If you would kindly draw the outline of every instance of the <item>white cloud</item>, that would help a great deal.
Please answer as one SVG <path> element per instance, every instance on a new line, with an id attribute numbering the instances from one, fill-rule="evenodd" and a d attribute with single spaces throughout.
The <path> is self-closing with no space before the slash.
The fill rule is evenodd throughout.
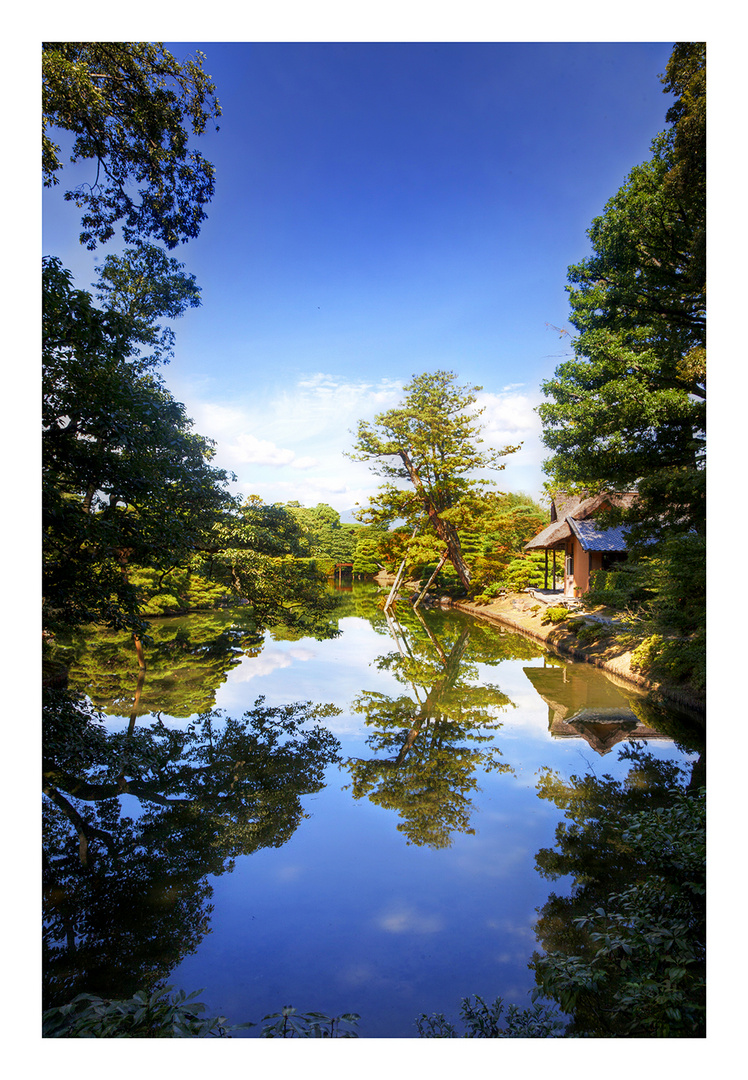
<path id="1" fill-rule="evenodd" d="M 379 477 L 363 462 L 355 462 L 345 456 L 353 449 L 358 420 L 369 420 L 402 400 L 403 382 L 390 379 L 345 379 L 323 372 L 313 372 L 267 397 L 239 397 L 229 402 L 202 401 L 199 392 L 183 394 L 197 430 L 217 442 L 214 463 L 237 474 L 236 492 L 247 495 L 255 494 L 269 502 L 298 501 L 309 507 L 324 501 L 347 517 L 356 504 L 366 504 L 379 485 Z M 543 483 L 539 465 L 544 455 L 540 443 L 540 422 L 534 410 L 540 399 L 524 391 L 521 384 L 512 384 L 495 393 L 480 392 L 477 403 L 482 409 L 483 439 L 486 448 L 524 443 L 520 451 L 504 459 L 505 469 L 495 476 L 500 491 L 524 491 L 537 496 Z"/>
<path id="2" fill-rule="evenodd" d="M 292 450 L 280 448 L 270 441 L 258 439 L 254 435 L 244 433 L 239 435 L 235 442 L 226 446 L 226 452 L 233 454 L 235 460 L 239 463 L 251 463 L 269 465 L 284 465 L 292 463 L 296 456 Z"/>
<path id="3" fill-rule="evenodd" d="M 540 420 L 535 410 L 540 401 L 539 397 L 518 392 L 518 388 L 509 388 L 496 394 L 482 392 L 477 397 L 477 405 L 484 410 L 482 417 L 484 442 L 493 446 L 513 444 L 533 436 L 539 436 L 541 428 Z"/>

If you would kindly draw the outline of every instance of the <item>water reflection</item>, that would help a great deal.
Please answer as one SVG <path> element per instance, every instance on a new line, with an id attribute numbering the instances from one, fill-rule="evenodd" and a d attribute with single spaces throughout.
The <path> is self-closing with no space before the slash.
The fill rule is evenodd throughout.
<path id="1" fill-rule="evenodd" d="M 77 631 L 60 643 L 59 650 L 71 666 L 67 682 L 70 690 L 87 696 L 96 707 L 108 715 L 146 715 L 159 712 L 175 718 L 187 718 L 210 710 L 215 706 L 217 690 L 244 656 L 256 656 L 262 651 L 264 635 L 257 630 L 249 615 L 243 617 L 240 611 L 196 613 L 188 617 L 153 620 L 150 631 L 151 642 L 145 646 L 146 674 L 138 693 L 137 682 L 141 670 L 131 634 L 103 629 Z"/>
<path id="2" fill-rule="evenodd" d="M 636 739 L 665 739 L 669 737 L 648 724 L 641 714 L 646 707 L 644 696 L 631 686 L 619 681 L 590 665 L 570 664 L 559 661 L 547 660 L 543 667 L 525 667 L 524 672 L 538 694 L 547 703 L 549 732 L 555 738 L 582 738 L 598 755 L 605 756 L 621 741 Z"/>
<path id="3" fill-rule="evenodd" d="M 213 985 L 221 996 L 233 987 L 238 1002 L 230 1015 L 257 1018 L 287 1000 L 322 1009 L 339 989 L 340 972 L 356 965 L 370 974 L 340 991 L 339 1007 L 359 1010 L 379 1033 L 412 1036 L 411 1003 L 397 994 L 427 994 L 440 977 L 450 996 L 525 985 L 531 928 L 528 915 L 547 895 L 533 868 L 533 854 L 550 839 L 555 820 L 538 802 L 530 779 L 543 763 L 572 760 L 570 734 L 607 755 L 615 732 L 673 735 L 672 720 L 591 670 L 545 658 L 539 643 L 451 611 L 414 612 L 406 604 L 389 623 L 373 590 L 354 587 L 317 626 L 318 636 L 287 620 L 260 634 L 248 614 L 236 611 L 154 620 L 144 673 L 126 636 L 96 632 L 64 643 L 73 659 L 68 687 L 87 696 L 92 705 L 50 693 L 44 733 L 45 803 L 45 1004 L 62 1003 L 82 991 L 122 997 L 173 978 L 188 988 Z M 347 719 L 338 728 L 346 748 L 329 732 L 336 709 L 306 705 L 266 707 L 262 699 L 239 720 L 228 720 L 214 708 L 236 690 L 239 714 L 246 708 L 245 685 L 228 686 L 245 657 L 261 668 L 263 640 L 289 660 L 281 672 L 267 662 L 254 684 L 277 702 L 300 696 L 326 700 L 332 683 Z M 246 1006 L 246 977 L 223 959 L 240 938 L 256 966 L 257 1004 Z M 576 931 L 560 922 L 575 917 L 550 899 L 539 924 L 545 947 Z M 561 812 L 580 802 L 571 781 L 560 778 L 540 795 Z M 288 845 L 285 850 L 238 865 L 219 907 L 210 879 L 227 874 L 239 857 Z M 608 858 L 608 833 L 601 832 L 602 853 L 593 852 L 592 823 L 582 845 L 590 858 L 578 866 L 580 888 L 590 867 Z M 304 886 L 274 885 L 285 857 L 305 866 Z M 537 857 L 545 875 L 576 872 L 543 849 Z M 261 936 L 247 922 L 247 892 L 253 890 L 253 910 L 266 906 Z M 505 942 L 492 927 L 503 926 L 519 936 L 510 976 Z M 204 958 L 221 934 L 225 943 L 219 971 Z M 324 790 L 305 829 L 305 798 Z M 432 899 L 428 910 L 415 909 L 410 899 L 419 893 Z M 295 656 L 303 654 L 308 688 L 303 691 Z M 311 987 L 304 1002 L 296 989 L 305 970 Z M 424 926 L 438 942 L 430 952 L 422 944 Z M 101 722 L 92 706 L 126 721 Z M 312 635 L 323 644 L 286 645 Z M 381 935 L 399 936 L 390 953 Z M 334 641 L 342 626 L 350 644 Z M 475 814 L 485 810 L 475 837 Z"/>
<path id="4" fill-rule="evenodd" d="M 120 732 L 105 729 L 88 706 L 64 698 L 62 709 L 51 694 L 48 700 L 43 788 L 45 794 L 44 865 L 44 1007 L 65 1002 L 82 990 L 108 996 L 129 996 L 138 989 L 153 989 L 187 953 L 194 951 L 207 929 L 211 888 L 206 878 L 232 870 L 236 857 L 285 843 L 305 816 L 300 797 L 323 788 L 325 767 L 338 760 L 339 744 L 323 723 L 337 709 L 306 704 L 268 709 L 261 699 L 238 721 L 210 712 L 180 731 L 158 722 Z"/>
<path id="5" fill-rule="evenodd" d="M 572 878 L 571 890 L 551 894 L 540 910 L 535 934 L 544 951 L 534 953 L 532 965 L 539 989 L 568 1012 L 571 1018 L 566 1035 L 588 1037 L 645 1037 L 655 1035 L 704 1035 L 705 992 L 705 854 L 703 789 L 695 793 L 693 768 L 657 759 L 640 744 L 619 748 L 619 760 L 630 764 L 628 775 L 619 780 L 590 773 L 565 779 L 548 768 L 537 785 L 539 798 L 553 802 L 566 816 L 556 829 L 556 846 L 542 849 L 535 855 L 538 874 L 553 881 Z"/>
<path id="6" fill-rule="evenodd" d="M 470 823 L 474 807 L 471 796 L 479 790 L 475 773 L 479 767 L 486 771 L 511 771 L 494 739 L 502 725 L 496 715 L 512 704 L 498 686 L 477 681 L 477 667 L 469 648 L 475 623 L 459 619 L 427 621 L 415 610 L 405 626 L 390 615 L 386 621 L 396 649 L 378 658 L 377 667 L 391 672 L 409 691 L 397 697 L 364 690 L 353 703 L 353 710 L 363 715 L 371 733 L 365 741 L 377 757 L 348 759 L 345 764 L 352 778 L 350 789 L 355 800 L 366 796 L 375 804 L 395 811 L 401 820 L 397 827 L 409 844 L 439 848 L 450 846 L 454 832 L 475 833 Z"/>

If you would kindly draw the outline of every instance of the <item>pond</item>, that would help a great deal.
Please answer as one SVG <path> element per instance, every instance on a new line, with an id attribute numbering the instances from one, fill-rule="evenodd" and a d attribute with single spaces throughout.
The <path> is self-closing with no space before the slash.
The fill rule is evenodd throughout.
<path id="1" fill-rule="evenodd" d="M 477 994 L 526 1006 L 535 981 L 530 964 L 558 898 L 569 895 L 571 878 L 547 872 L 572 777 L 644 776 L 640 757 L 681 768 L 685 784 L 701 774 L 699 738 L 675 714 L 651 707 L 640 692 L 590 666 L 563 661 L 527 638 L 453 610 L 416 612 L 402 603 L 389 621 L 372 585 L 339 591 L 339 608 L 315 633 L 279 626 L 260 635 L 242 609 L 154 621 L 144 677 L 125 635 L 103 631 L 70 639 L 70 683 L 104 713 L 103 724 L 89 725 L 74 747 L 51 745 L 45 813 L 45 1004 L 61 1004 L 83 990 L 119 998 L 165 983 L 201 993 L 209 1012 L 256 1023 L 289 1003 L 301 1011 L 358 1012 L 362 1038 L 416 1038 L 415 1016 L 440 1012 L 456 1018 L 461 998 Z M 257 1027 L 234 1036 L 256 1037 Z"/>

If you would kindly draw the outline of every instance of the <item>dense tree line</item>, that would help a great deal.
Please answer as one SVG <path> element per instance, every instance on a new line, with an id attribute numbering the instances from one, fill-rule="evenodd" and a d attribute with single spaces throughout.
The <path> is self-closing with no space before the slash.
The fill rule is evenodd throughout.
<path id="1" fill-rule="evenodd" d="M 568 270 L 573 357 L 563 362 L 543 387 L 547 400 L 540 408 L 546 446 L 553 452 L 545 465 L 553 490 L 636 490 L 639 496 L 631 509 L 610 515 L 609 521 L 623 521 L 629 530 L 631 558 L 615 571 L 599 577 L 589 600 L 608 602 L 635 613 L 650 641 L 641 658 L 650 673 L 688 680 L 703 688 L 704 677 L 706 493 L 706 48 L 702 42 L 676 43 L 662 79 L 665 91 L 675 96 L 665 118 L 669 126 L 653 141 L 651 158 L 632 169 L 625 182 L 590 226 L 591 255 Z"/>
<path id="2" fill-rule="evenodd" d="M 241 598 L 249 601 L 258 620 L 274 617 L 281 610 L 329 607 L 301 525 L 290 511 L 251 499 L 242 503 L 228 494 L 229 474 L 212 466 L 213 444 L 195 432 L 182 404 L 172 397 L 161 374 L 175 347 L 171 322 L 200 302 L 200 290 L 193 276 L 166 251 L 197 236 L 214 190 L 214 169 L 190 143 L 221 112 L 212 81 L 203 69 L 203 56 L 180 63 L 158 43 L 46 43 L 43 48 L 43 176 L 49 187 L 70 175 L 77 181 L 63 196 L 82 210 L 80 241 L 92 250 L 112 240 L 121 245 L 98 265 L 95 292 L 77 288 L 59 258 L 46 257 L 43 266 L 43 621 L 46 634 L 92 622 L 130 630 L 138 640 L 147 632 L 149 615 Z M 64 161 L 58 142 L 72 139 L 69 161 Z"/>

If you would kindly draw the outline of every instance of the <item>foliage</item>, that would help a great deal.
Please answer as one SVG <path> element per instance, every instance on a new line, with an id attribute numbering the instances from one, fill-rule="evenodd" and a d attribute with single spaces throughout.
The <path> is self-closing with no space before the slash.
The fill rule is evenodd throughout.
<path id="1" fill-rule="evenodd" d="M 540 796 L 554 800 L 572 823 L 557 828 L 557 850 L 542 850 L 536 857 L 540 873 L 551 878 L 573 875 L 571 895 L 567 898 L 551 894 L 536 927 L 546 953 L 533 956 L 538 995 L 555 1000 L 572 1018 L 567 1034 L 598 1037 L 691 1037 L 704 1035 L 705 975 L 705 789 L 685 785 L 677 767 L 657 760 L 637 747 L 620 751 L 634 765 L 624 782 L 609 777 L 572 777 L 568 785 L 547 771 L 539 783 Z"/>
<path id="2" fill-rule="evenodd" d="M 529 588 L 544 588 L 546 583 L 544 555 L 539 553 L 524 553 L 513 558 L 507 563 L 500 575 L 499 580 L 502 586 L 511 592 L 522 592 Z M 562 572 L 557 567 L 557 576 L 562 576 Z M 552 563 L 550 563 L 549 576 L 552 575 Z"/>
<path id="3" fill-rule="evenodd" d="M 548 607 L 541 617 L 541 623 L 546 624 L 550 623 L 554 625 L 565 621 L 568 617 L 568 610 L 564 607 Z"/>
<path id="4" fill-rule="evenodd" d="M 168 992 L 173 987 L 166 987 L 149 994 L 139 990 L 131 998 L 123 1000 L 107 1000 L 91 994 L 79 994 L 68 1004 L 48 1009 L 43 1015 L 42 1035 L 46 1038 L 199 1038 L 211 1036 L 225 1037 L 227 1033 L 226 1017 L 201 1017 L 206 1008 L 203 1003 L 194 1000 L 201 990 L 186 994 L 181 990 L 170 997 Z"/>
<path id="5" fill-rule="evenodd" d="M 574 358 L 561 364 L 543 389 L 550 400 L 539 407 L 546 445 L 555 453 L 545 466 L 556 487 L 639 491 L 638 503 L 626 516 L 634 542 L 671 532 L 704 531 L 705 522 L 705 181 L 705 46 L 697 42 L 675 45 L 663 82 L 679 96 L 666 118 L 674 125 L 654 141 L 650 160 L 634 168 L 625 183 L 588 230 L 594 254 L 569 270 L 570 321 L 579 333 L 573 341 Z"/>
<path id="6" fill-rule="evenodd" d="M 354 1030 L 361 1015 L 357 1013 L 346 1013 L 333 1017 L 320 1012 L 298 1013 L 293 1006 L 284 1006 L 280 1012 L 263 1017 L 264 1021 L 272 1020 L 274 1023 L 263 1026 L 261 1034 L 262 1038 L 358 1038 L 358 1033 Z"/>
<path id="7" fill-rule="evenodd" d="M 152 994 L 175 965 L 195 948 L 209 928 L 211 878 L 231 870 L 237 857 L 285 843 L 304 819 L 302 796 L 321 790 L 329 763 L 339 760 L 340 745 L 324 722 L 339 709 L 304 702 L 269 708 L 261 697 L 240 720 L 212 711 L 180 727 L 166 726 L 158 716 L 139 726 L 134 715 L 125 731 L 105 726 L 89 704 L 62 691 L 46 691 L 43 776 L 44 805 L 44 1007 L 62 1005 L 83 990 L 108 998 L 126 997 L 139 989 Z"/>
<path id="8" fill-rule="evenodd" d="M 554 1010 L 536 1003 L 529 1008 L 521 1009 L 515 1004 L 508 1005 L 504 1019 L 504 1001 L 499 996 L 490 1004 L 476 994 L 474 1001 L 469 997 L 462 1000 L 460 1013 L 464 1029 L 462 1033 L 443 1014 L 435 1013 L 428 1016 L 424 1013 L 416 1018 L 416 1027 L 420 1038 L 547 1038 L 560 1037 L 563 1025 Z"/>
<path id="9" fill-rule="evenodd" d="M 211 442 L 194 433 L 183 406 L 174 400 L 158 378 L 129 363 L 134 349 L 130 326 L 121 314 L 94 308 L 89 294 L 73 288 L 70 275 L 55 258 L 44 263 L 43 348 L 43 452 L 44 602 L 45 625 L 52 627 L 98 621 L 143 631 L 137 594 L 125 571 L 129 562 L 163 571 L 191 555 L 200 546 L 226 502 L 227 474 L 208 465 L 213 452 Z"/>
<path id="10" fill-rule="evenodd" d="M 129 999 L 110 1000 L 89 994 L 79 994 L 68 1004 L 51 1008 L 44 1012 L 42 1034 L 44 1038 L 182 1038 L 231 1037 L 230 1032 L 257 1026 L 253 1023 L 229 1024 L 225 1016 L 201 1017 L 206 1005 L 194 1000 L 202 989 L 188 994 L 181 990 L 169 997 L 170 985 L 149 994 L 140 989 Z M 361 1015 L 357 1013 L 346 1013 L 332 1017 L 316 1010 L 302 1015 L 293 1006 L 284 1006 L 281 1012 L 264 1016 L 262 1021 L 275 1021 L 262 1025 L 261 1038 L 358 1038 L 356 1028 Z"/>
<path id="11" fill-rule="evenodd" d="M 471 588 L 484 593 L 486 584 L 497 582 L 515 591 L 515 585 L 507 580 L 510 565 L 516 571 L 522 563 L 534 580 L 518 587 L 525 588 L 529 584 L 543 584 L 543 576 L 536 556 L 523 556 L 524 545 L 544 527 L 546 515 L 540 506 L 527 496 L 514 493 L 490 493 L 474 503 L 461 535 L 465 557 L 471 568 Z"/>
<path id="12" fill-rule="evenodd" d="M 185 273 L 183 264 L 168 256 L 159 248 L 150 244 L 141 243 L 135 248 L 125 250 L 119 255 L 107 255 L 102 265 L 96 267 L 97 276 L 96 295 L 101 307 L 119 313 L 129 326 L 131 341 L 148 354 L 143 366 L 152 366 L 158 363 L 168 363 L 173 355 L 175 336 L 171 327 L 161 325 L 161 319 L 178 319 L 190 307 L 200 306 L 200 289 L 193 276 Z"/>
<path id="13" fill-rule="evenodd" d="M 703 42 L 676 43 L 662 80 L 667 92 L 677 95 L 665 118 L 670 126 L 653 141 L 651 159 L 635 167 L 589 230 L 593 255 L 569 269 L 570 321 L 579 333 L 572 343 L 575 356 L 561 364 L 543 388 L 548 400 L 539 408 L 547 447 L 554 453 L 545 466 L 554 489 L 638 491 L 633 507 L 600 517 L 599 524 L 625 523 L 629 540 L 629 562 L 596 576 L 586 602 L 608 604 L 625 613 L 651 644 L 641 651 L 641 670 L 651 678 L 705 688 L 706 326 L 706 183 L 705 174 L 706 50 Z"/>
<path id="14" fill-rule="evenodd" d="M 214 190 L 214 170 L 211 164 L 189 146 L 190 133 L 202 135 L 209 121 L 221 115 L 212 80 L 203 70 L 203 53 L 181 64 L 158 42 L 44 42 L 42 52 L 42 163 L 45 186 L 56 184 L 64 167 L 60 147 L 52 138 L 65 131 L 74 137 L 70 151 L 70 163 L 95 162 L 95 173 L 65 193 L 65 198 L 84 210 L 80 240 L 90 250 L 112 238 L 119 222 L 127 244 L 152 236 L 170 249 L 198 234 Z"/>
<path id="15" fill-rule="evenodd" d="M 593 584 L 582 602 L 588 607 L 603 604 L 617 609 L 642 642 L 633 653 L 633 667 L 655 681 L 678 685 L 688 685 L 700 693 L 704 691 L 706 683 L 706 538 L 694 532 L 663 537 L 655 549 L 593 576 Z"/>
<path id="16" fill-rule="evenodd" d="M 583 646 L 590 646 L 600 642 L 601 640 L 609 638 L 615 633 L 614 628 L 609 624 L 597 622 L 589 623 L 583 619 L 567 620 L 566 628 L 574 633 L 578 645 Z"/>
<path id="17" fill-rule="evenodd" d="M 705 630 L 685 639 L 672 637 L 668 638 L 655 634 L 644 639 L 632 652 L 631 663 L 632 669 L 645 675 L 654 681 L 677 685 L 686 685 L 701 693 L 706 690 L 706 666 L 705 657 L 706 651 Z"/>
<path id="18" fill-rule="evenodd" d="M 319 563 L 321 558 L 330 564 L 330 573 L 336 563 L 353 563 L 359 534 L 367 531 L 364 526 L 342 523 L 339 514 L 329 505 L 320 503 L 313 509 L 305 508 L 297 502 L 286 503 L 286 508 L 301 525 L 309 552 Z"/>
<path id="19" fill-rule="evenodd" d="M 144 616 L 164 615 L 219 608 L 236 602 L 236 595 L 226 586 L 209 580 L 200 570 L 204 568 L 203 560 L 192 559 L 193 566 L 176 567 L 162 573 L 148 568 L 138 568 L 131 570 L 130 579 L 136 589 Z"/>
<path id="20" fill-rule="evenodd" d="M 471 477 L 476 470 L 488 468 L 503 469 L 502 457 L 518 447 L 488 450 L 480 448 L 479 423 L 480 411 L 473 410 L 478 387 L 461 387 L 455 384 L 455 374 L 439 371 L 417 376 L 405 387 L 406 397 L 401 405 L 377 416 L 373 424 L 366 421 L 359 422 L 353 459 L 369 462 L 374 471 L 387 479 L 359 516 L 374 524 L 387 525 L 401 518 L 410 530 L 416 528 L 434 533 L 447 552 L 464 587 L 470 585 L 470 572 L 462 553 L 458 531 L 470 503 L 483 493 L 488 482 Z"/>
<path id="21" fill-rule="evenodd" d="M 381 547 L 384 536 L 383 531 L 363 526 L 357 533 L 353 559 L 353 575 L 374 575 L 382 568 L 381 555 Z"/>
<path id="22" fill-rule="evenodd" d="M 232 590 L 236 596 L 248 600 L 257 623 L 279 623 L 320 636 L 326 625 L 329 637 L 338 633 L 330 624 L 330 617 L 336 606 L 336 599 L 326 589 L 326 578 L 309 554 L 309 546 L 303 528 L 293 513 L 281 504 L 266 505 L 256 496 L 250 496 L 214 524 L 210 540 L 204 546 L 204 573 L 207 578 Z"/>

